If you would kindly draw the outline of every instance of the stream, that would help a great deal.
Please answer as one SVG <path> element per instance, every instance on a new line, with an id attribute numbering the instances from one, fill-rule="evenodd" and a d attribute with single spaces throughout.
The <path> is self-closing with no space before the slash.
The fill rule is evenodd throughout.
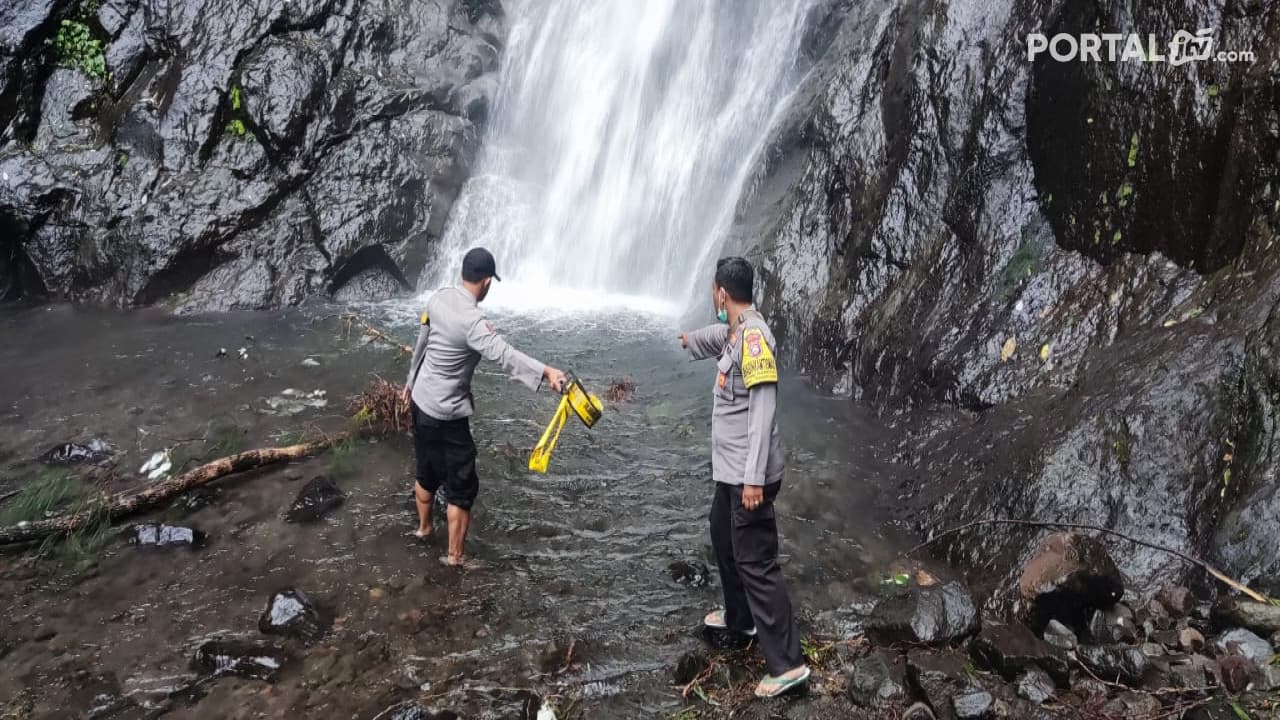
<path id="1" fill-rule="evenodd" d="M 205 698 L 166 717 L 271 717 L 303 711 L 318 717 L 371 717 L 392 701 L 415 698 L 474 717 L 509 717 L 520 690 L 575 699 L 588 717 L 654 717 L 680 707 L 670 668 L 682 654 L 702 643 L 696 628 L 704 611 L 719 603 L 715 579 L 700 587 L 678 583 L 669 567 L 676 561 L 711 564 L 706 518 L 711 493 L 709 439 L 711 366 L 687 363 L 674 338 L 678 323 L 659 308 L 601 307 L 592 310 L 512 309 L 518 290 L 495 291 L 492 319 L 518 348 L 579 374 L 588 388 L 601 393 L 611 379 L 632 377 L 637 387 L 633 401 L 609 406 L 595 430 L 568 425 L 545 476 L 526 470 L 527 454 L 556 405 L 549 393 L 531 393 L 483 363 L 477 375 L 474 431 L 480 450 L 481 491 L 468 548 L 481 567 L 463 572 L 441 566 L 444 519 L 428 545 L 412 541 L 411 441 L 399 435 L 360 445 L 346 463 L 325 456 L 228 479 L 196 510 L 179 503 L 152 516 L 208 532 L 208 545 L 199 550 L 138 548 L 117 541 L 86 574 L 29 567 L 11 552 L 0 557 L 3 591 L 12 604 L 0 628 L 0 695 L 11 717 L 79 717 L 113 697 L 143 698 L 148 690 L 186 672 L 193 645 L 210 636 L 255 636 L 257 619 L 272 591 L 300 587 L 338 617 L 334 630 L 271 686 L 232 677 L 205 684 Z M 149 310 L 125 314 L 55 305 L 0 315 L 0 330 L 9 340 L 0 351 L 0 495 L 39 470 L 32 459 L 59 442 L 100 438 L 115 446 L 113 490 L 134 485 L 147 456 L 231 426 L 243 432 L 248 447 L 277 444 L 285 433 L 346 427 L 345 401 L 376 372 L 399 383 L 407 363 L 392 350 L 348 334 L 334 306 L 265 313 L 175 317 Z M 804 628 L 822 630 L 814 618 L 869 596 L 902 541 L 878 508 L 893 471 L 883 460 L 889 431 L 856 404 L 812 394 L 801 377 L 784 377 L 779 422 L 787 445 L 788 471 L 779 504 L 785 570 Z M 345 504 L 315 524 L 289 524 L 283 517 L 303 481 L 330 472 L 347 495 Z M 415 301 L 360 307 L 362 315 L 407 340 L 414 334 Z M 292 388 L 324 407 L 279 402 Z M 574 662 L 558 672 L 571 642 Z"/>

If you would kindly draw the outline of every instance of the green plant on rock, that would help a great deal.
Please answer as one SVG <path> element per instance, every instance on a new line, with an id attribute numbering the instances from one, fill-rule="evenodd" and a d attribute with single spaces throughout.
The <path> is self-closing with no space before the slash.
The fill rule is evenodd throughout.
<path id="1" fill-rule="evenodd" d="M 59 63 L 63 66 L 79 70 L 88 77 L 95 80 L 103 80 L 106 76 L 106 63 L 103 42 L 94 36 L 93 30 L 87 23 L 77 19 L 63 19 L 54 41 Z"/>
<path id="2" fill-rule="evenodd" d="M 239 85 L 232 85 L 228 93 L 231 118 L 228 122 L 226 129 L 227 134 L 246 140 L 254 140 L 253 135 L 249 132 L 245 121 L 246 115 L 242 90 Z"/>

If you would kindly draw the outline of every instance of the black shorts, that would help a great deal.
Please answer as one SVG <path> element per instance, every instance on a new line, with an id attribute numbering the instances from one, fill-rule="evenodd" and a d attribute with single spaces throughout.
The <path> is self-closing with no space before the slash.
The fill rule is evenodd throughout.
<path id="1" fill-rule="evenodd" d="M 470 430 L 468 418 L 446 421 L 437 420 L 422 413 L 415 404 L 412 409 L 414 424 L 414 441 L 416 457 L 416 481 L 426 490 L 434 494 L 443 488 L 444 498 L 448 504 L 467 510 L 471 508 L 478 494 L 478 476 L 476 470 L 477 451 Z"/>

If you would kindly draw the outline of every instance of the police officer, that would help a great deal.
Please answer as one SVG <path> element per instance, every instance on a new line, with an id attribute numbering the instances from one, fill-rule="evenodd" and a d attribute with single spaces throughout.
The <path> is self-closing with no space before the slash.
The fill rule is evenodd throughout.
<path id="1" fill-rule="evenodd" d="M 713 475 L 715 490 L 710 516 L 710 530 L 725 599 L 725 608 L 706 615 L 705 626 L 757 637 L 765 657 L 768 674 L 755 688 L 757 697 L 773 697 L 807 682 L 810 672 L 804 661 L 790 603 L 778 561 L 778 536 L 773 503 L 781 486 L 784 459 L 775 418 L 778 373 L 772 333 L 752 304 L 754 271 L 744 258 L 731 257 L 718 260 L 711 292 L 719 323 L 679 336 L 694 360 L 718 357 L 712 426 Z"/>
<path id="2" fill-rule="evenodd" d="M 483 248 L 472 248 L 463 259 L 461 284 L 437 291 L 429 298 L 412 358 L 404 394 L 407 401 L 411 399 L 416 460 L 415 501 L 420 522 L 416 535 L 422 539 L 432 534 L 431 510 L 435 494 L 442 490 L 447 503 L 448 555 L 441 560 L 450 565 L 462 565 L 471 509 L 478 492 L 477 453 L 468 420 L 474 412 L 471 384 L 474 371 L 482 357 L 499 364 L 514 378 L 535 391 L 545 379 L 556 392 L 564 390 L 565 374 L 510 347 L 481 312 L 477 304 L 485 299 L 493 280 L 499 280 L 493 255 Z"/>

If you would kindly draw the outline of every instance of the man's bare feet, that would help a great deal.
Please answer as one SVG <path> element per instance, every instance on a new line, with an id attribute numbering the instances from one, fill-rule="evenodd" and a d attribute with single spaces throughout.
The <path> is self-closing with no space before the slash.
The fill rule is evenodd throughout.
<path id="1" fill-rule="evenodd" d="M 429 539 L 433 532 L 433 528 L 430 524 L 424 527 L 420 527 L 413 533 L 415 537 L 421 540 Z"/>
<path id="2" fill-rule="evenodd" d="M 441 563 L 450 567 L 465 567 L 467 563 L 464 557 L 460 556 L 455 557 L 450 555 L 440 556 Z"/>

